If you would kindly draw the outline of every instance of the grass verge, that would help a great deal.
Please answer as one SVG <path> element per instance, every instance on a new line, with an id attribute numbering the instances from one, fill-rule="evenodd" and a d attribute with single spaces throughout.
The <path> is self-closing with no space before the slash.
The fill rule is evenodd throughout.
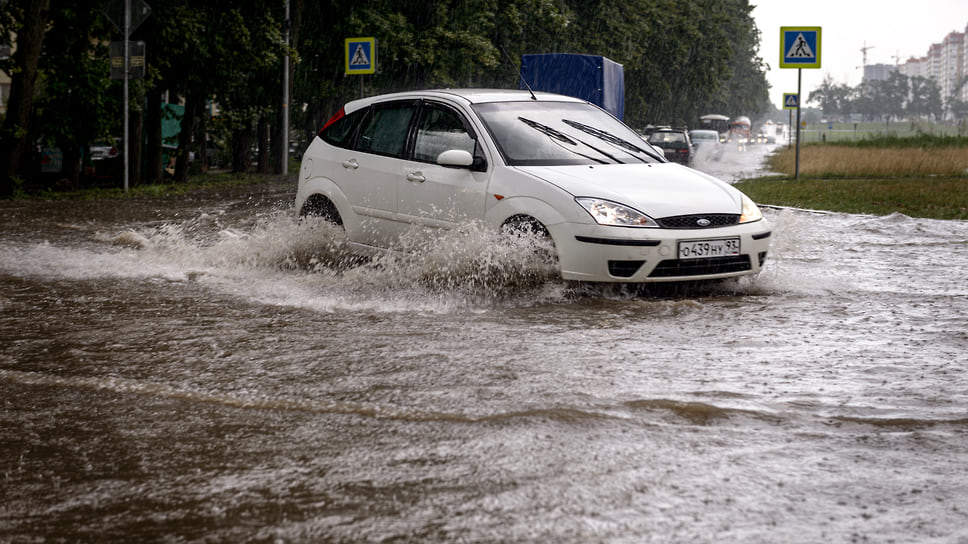
<path id="1" fill-rule="evenodd" d="M 14 196 L 20 199 L 63 200 L 106 200 L 149 199 L 178 197 L 201 191 L 237 188 L 276 180 L 280 176 L 274 176 L 249 173 L 235 173 L 222 172 L 214 173 L 191 175 L 186 183 L 177 183 L 171 182 L 133 186 L 126 192 L 120 187 L 92 187 L 73 190 L 48 190 L 34 193 L 20 192 Z"/>
<path id="2" fill-rule="evenodd" d="M 897 212 L 913 217 L 968 220 L 968 177 L 948 178 L 937 177 L 871 178 L 852 179 L 842 178 L 802 177 L 799 181 L 787 178 L 764 178 L 740 181 L 736 186 L 759 204 L 860 214 L 887 215 Z"/>
<path id="3" fill-rule="evenodd" d="M 814 144 L 802 146 L 800 155 L 800 180 L 793 179 L 796 163 L 794 148 L 780 148 L 766 160 L 769 170 L 787 175 L 783 177 L 770 177 L 741 181 L 736 186 L 759 204 L 863 214 L 884 215 L 897 212 L 914 217 L 968 220 L 968 138 L 922 135 L 916 138 L 877 138 L 845 144 Z"/>

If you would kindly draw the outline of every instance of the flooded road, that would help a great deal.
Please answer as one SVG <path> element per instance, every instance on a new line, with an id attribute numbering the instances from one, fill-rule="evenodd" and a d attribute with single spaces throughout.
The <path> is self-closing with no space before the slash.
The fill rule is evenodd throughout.
<path id="1" fill-rule="evenodd" d="M 359 263 L 350 258 L 329 226 L 298 222 L 291 207 L 295 183 L 269 183 L 161 201 L 0 203 L 0 542 L 81 541 L 256 542 L 968 542 L 968 376 L 968 223 L 765 209 L 775 229 L 767 268 L 757 278 L 678 292 L 575 287 L 517 261 L 485 233 L 468 229 L 413 257 Z"/>

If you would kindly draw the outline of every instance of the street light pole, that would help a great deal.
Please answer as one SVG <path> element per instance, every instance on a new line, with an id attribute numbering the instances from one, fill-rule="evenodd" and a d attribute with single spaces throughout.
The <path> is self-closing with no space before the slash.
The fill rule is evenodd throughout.
<path id="1" fill-rule="evenodd" d="M 123 130 L 123 170 L 124 192 L 127 193 L 129 188 L 129 83 L 130 60 L 129 40 L 131 21 L 131 0 L 125 0 L 124 5 L 123 52 L 123 120 L 124 125 Z"/>
<path id="2" fill-rule="evenodd" d="M 289 119 L 289 56 L 288 51 L 290 35 L 290 8 L 289 1 L 285 1 L 284 41 L 287 48 L 283 58 L 282 99 L 282 135 L 281 166 L 280 173 L 284 175 L 288 175 Z"/>

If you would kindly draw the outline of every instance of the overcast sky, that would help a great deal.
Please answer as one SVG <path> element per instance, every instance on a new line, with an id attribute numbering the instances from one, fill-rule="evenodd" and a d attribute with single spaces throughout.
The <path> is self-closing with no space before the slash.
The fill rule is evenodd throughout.
<path id="1" fill-rule="evenodd" d="M 896 55 L 902 65 L 908 58 L 925 56 L 932 44 L 942 42 L 945 36 L 952 31 L 964 32 L 968 23 L 968 0 L 807 0 L 798 2 L 781 0 L 750 0 L 756 24 L 761 33 L 760 57 L 771 67 L 767 73 L 772 101 L 780 108 L 783 92 L 797 92 L 797 69 L 779 69 L 780 51 L 780 26 L 821 26 L 821 69 L 802 69 L 802 89 L 804 103 L 811 90 L 821 84 L 825 75 L 829 74 L 837 83 L 844 83 L 852 87 L 860 83 L 863 73 L 863 46 L 867 45 L 867 64 L 894 64 Z"/>

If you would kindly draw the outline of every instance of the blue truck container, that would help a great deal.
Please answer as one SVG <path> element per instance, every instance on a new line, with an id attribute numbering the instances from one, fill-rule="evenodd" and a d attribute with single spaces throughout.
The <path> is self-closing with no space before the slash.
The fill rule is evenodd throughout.
<path id="1" fill-rule="evenodd" d="M 624 81 L 623 66 L 603 56 L 576 54 L 529 54 L 522 56 L 520 89 L 526 89 L 525 81 L 535 91 L 551 92 L 583 99 L 598 105 L 619 119 L 624 119 Z"/>

